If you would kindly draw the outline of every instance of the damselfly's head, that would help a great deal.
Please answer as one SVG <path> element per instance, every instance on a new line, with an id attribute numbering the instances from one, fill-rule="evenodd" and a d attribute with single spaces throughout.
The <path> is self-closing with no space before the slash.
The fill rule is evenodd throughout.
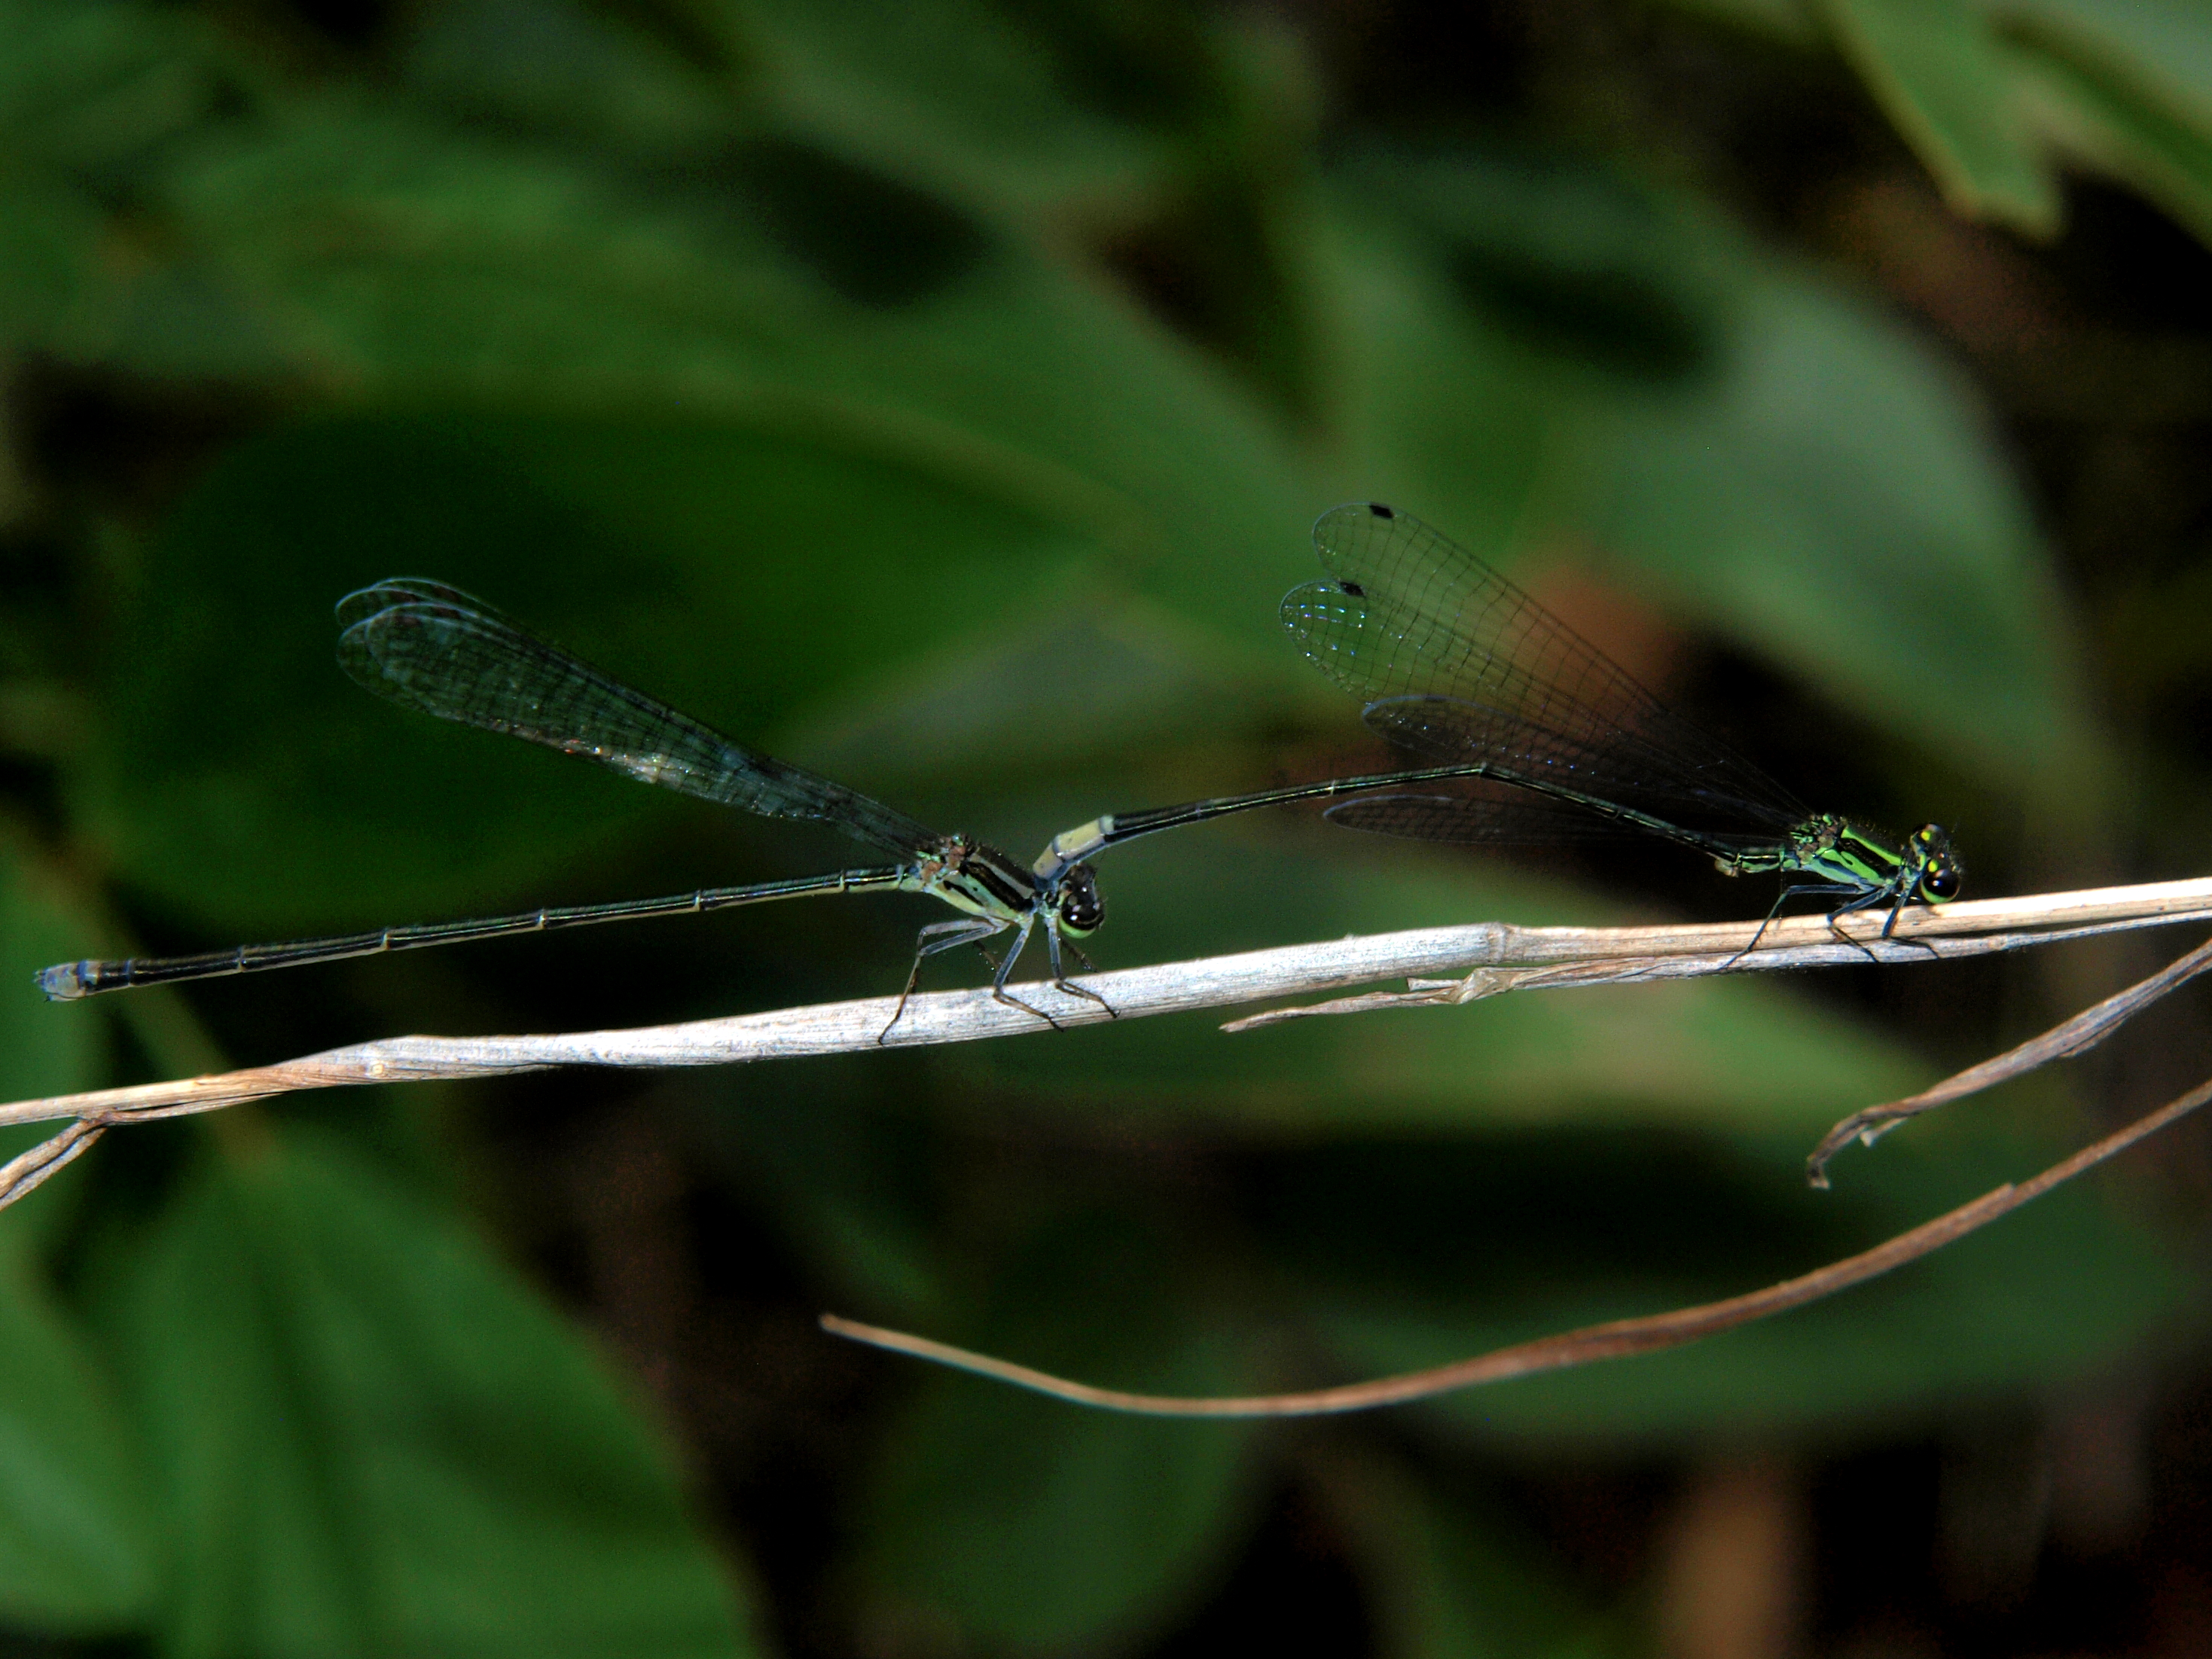
<path id="1" fill-rule="evenodd" d="M 1087 937 L 1103 923 L 1103 908 L 1094 872 L 1087 864 L 1072 865 L 1062 875 L 1052 902 L 1060 933 L 1078 939 Z"/>
<path id="2" fill-rule="evenodd" d="M 1948 832 L 1942 827 L 1930 823 L 1916 830 L 1908 839 L 1907 855 L 1917 872 L 1912 896 L 1932 904 L 1945 903 L 1957 897 L 1963 887 L 1963 872 Z"/>

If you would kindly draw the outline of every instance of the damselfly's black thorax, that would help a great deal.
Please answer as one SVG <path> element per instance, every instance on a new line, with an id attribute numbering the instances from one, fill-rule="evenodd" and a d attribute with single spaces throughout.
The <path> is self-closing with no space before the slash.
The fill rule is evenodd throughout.
<path id="1" fill-rule="evenodd" d="M 914 885 L 917 890 L 933 892 L 961 910 L 980 916 L 1018 921 L 1035 908 L 1037 889 L 1029 870 L 995 847 L 955 835 L 945 837 L 915 860 Z"/>
<path id="2" fill-rule="evenodd" d="M 969 914 L 1022 926 L 1033 918 L 1049 916 L 1060 932 L 1077 938 L 1086 937 L 1103 923 L 1103 907 L 1094 872 L 1085 864 L 1052 863 L 1044 875 L 1016 860 L 998 848 L 957 835 L 943 838 L 917 859 L 905 884 L 912 890 L 933 893 Z"/>

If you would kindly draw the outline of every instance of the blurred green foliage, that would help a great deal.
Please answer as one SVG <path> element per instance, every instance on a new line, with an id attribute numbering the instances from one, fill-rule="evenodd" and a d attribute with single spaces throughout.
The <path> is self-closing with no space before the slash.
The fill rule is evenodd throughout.
<path id="1" fill-rule="evenodd" d="M 1341 752 L 1350 714 L 1272 638 L 1275 598 L 1308 574 L 1301 527 L 1340 497 L 1399 499 L 1500 562 L 1636 593 L 1674 663 L 1703 636 L 1828 711 L 1876 796 L 2094 839 L 2113 816 L 2077 622 L 1973 392 L 1913 331 L 1739 222 L 1691 170 L 1537 122 L 1418 120 L 1334 96 L 1317 40 L 1261 10 L 1018 0 L 440 0 L 395 9 L 0 0 L 0 732 L 11 802 L 0 884 L 0 1083 L 24 1097 L 410 1028 L 644 1020 L 890 988 L 908 915 L 750 919 L 699 938 L 323 970 L 303 988 L 240 982 L 125 1010 L 37 1004 L 32 968 L 143 939 L 178 946 L 830 866 L 841 850 L 392 713 L 332 671 L 327 606 L 374 577 L 421 572 L 471 589 L 732 732 L 1022 851 L 1102 809 L 1226 791 Z M 2143 1229 L 2085 1191 L 1849 1300 L 1686 1351 L 1452 1401 L 1364 1443 L 1092 1417 L 956 1377 L 899 1377 L 831 1431 L 844 1473 L 801 1572 L 775 1504 L 672 1449 L 659 1413 L 528 1280 L 549 1273 L 623 1352 L 624 1309 L 672 1291 L 583 1292 L 544 1237 L 556 1153 L 503 1145 L 491 1107 L 339 1101 L 119 1140 L 0 1220 L 0 1623 L 183 1655 L 1119 1651 L 1140 1647 L 1205 1600 L 1285 1480 L 1328 1494 L 1389 1653 L 1601 1652 L 1635 1644 L 1636 1604 L 1597 1607 L 1489 1496 L 1419 1455 L 1677 1452 L 1739 1436 L 1842 1437 L 2082 1375 L 2168 1317 L 2187 1284 Z M 1224 1036 L 1201 1020 L 673 1085 L 649 1109 L 742 1223 L 692 1241 L 702 1274 L 745 1255 L 782 1262 L 785 1290 L 1109 1383 L 1209 1393 L 1369 1374 L 1802 1272 L 2027 1168 L 2070 1119 L 2055 1096 L 1889 1146 L 1827 1196 L 1796 1182 L 1804 1143 L 1838 1115 L 1925 1082 L 1930 1060 L 1875 1024 L 1764 985 L 1704 982 Z M 1710 0 L 1720 49 L 1839 55 L 1960 212 L 2045 236 L 2061 222 L 2061 167 L 2100 171 L 2212 235 L 2212 21 L 2160 0 Z M 1603 919 L 1622 905 L 1577 884 L 1254 824 L 1117 853 L 1101 957 L 1124 963 L 1451 921 Z M 719 1360 L 724 1389 L 774 1391 L 779 1365 L 838 1398 L 805 1334 Z"/>

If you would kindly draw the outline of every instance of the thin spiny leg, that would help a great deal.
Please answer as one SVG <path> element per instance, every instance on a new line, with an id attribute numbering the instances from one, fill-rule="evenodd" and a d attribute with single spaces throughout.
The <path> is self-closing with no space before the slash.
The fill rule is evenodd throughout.
<path id="1" fill-rule="evenodd" d="M 1072 983 L 1066 977 L 1060 959 L 1063 939 L 1056 928 L 1048 919 L 1046 924 L 1048 956 L 1052 972 L 1052 985 L 1064 994 L 1091 1000 L 1104 1010 L 1109 1018 L 1118 1018 L 1118 1013 L 1103 996 L 1085 987 Z M 1095 967 L 1073 939 L 1065 941 L 1066 948 L 1079 958 L 1087 971 L 1096 971 Z"/>
<path id="2" fill-rule="evenodd" d="M 1784 905 L 1792 896 L 1813 895 L 1828 895 L 1853 890 L 1840 888 L 1832 884 L 1810 884 L 1784 887 L 1751 940 L 1744 948 L 1723 963 L 1721 971 L 1728 971 L 1753 952 Z M 1873 953 L 1846 935 L 1838 934 L 1839 938 L 1860 949 L 1875 960 Z M 1840 912 L 1831 913 L 1830 924 L 1833 932 L 1833 916 Z"/>
<path id="3" fill-rule="evenodd" d="M 1889 887 L 1882 886 L 1863 892 L 1830 912 L 1827 919 L 1831 936 L 1857 949 L 1873 963 L 1879 963 L 1881 958 L 1869 946 L 1844 932 L 1838 924 L 1841 917 L 1869 908 L 1881 902 L 1889 896 Z M 1888 930 L 1886 926 L 1879 938 L 1887 938 Z"/>
<path id="4" fill-rule="evenodd" d="M 1785 902 L 1797 889 L 1784 887 L 1778 894 L 1777 898 L 1749 942 L 1723 964 L 1721 971 L 1727 972 L 1753 952 Z"/>
<path id="5" fill-rule="evenodd" d="M 994 1000 L 1003 1004 L 1022 1009 L 1042 1019 L 1055 1030 L 1063 1029 L 1052 1015 L 1006 990 L 1006 981 L 1025 945 L 1029 933 L 1036 919 L 1034 913 L 1024 916 L 1019 924 L 1016 939 L 1008 949 L 994 978 L 992 988 Z"/>
<path id="6" fill-rule="evenodd" d="M 891 1019 L 876 1038 L 878 1045 L 883 1045 L 901 1018 L 917 983 L 921 966 L 926 957 L 971 943 L 978 944 L 1013 925 L 998 919 L 982 917 L 954 920 L 927 925 L 918 934 L 916 953 Z M 1019 951 L 1019 939 L 1009 957 Z"/>
<path id="7" fill-rule="evenodd" d="M 1881 933 L 1882 939 L 1891 939 L 1897 921 L 1910 901 L 1911 889 L 1901 872 L 1897 894 Z M 1941 953 L 1936 951 L 1931 941 L 1915 939 L 1903 942 L 1925 950 L 1931 957 L 1941 960 Z"/>

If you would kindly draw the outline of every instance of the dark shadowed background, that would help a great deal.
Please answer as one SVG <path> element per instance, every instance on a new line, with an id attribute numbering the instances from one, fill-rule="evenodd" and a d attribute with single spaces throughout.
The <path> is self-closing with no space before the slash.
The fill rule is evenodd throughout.
<path id="1" fill-rule="evenodd" d="M 457 583 L 732 734 L 1024 854 L 1096 813 L 1388 764 L 1343 700 L 1279 637 L 1276 601 L 1314 572 L 1306 526 L 1343 499 L 1394 501 L 1507 568 L 1650 684 L 1827 810 L 1955 826 L 1974 896 L 2205 872 L 2212 854 L 2212 12 L 2191 0 L 1296 0 L 1224 6 L 1105 0 L 3 0 L 0 40 L 0 1096 L 21 1097 L 269 1060 L 372 1036 L 643 1024 L 896 990 L 927 899 L 874 896 L 450 950 L 50 1006 L 28 985 L 40 964 L 807 874 L 854 860 L 834 835 L 756 821 L 378 702 L 333 665 L 333 601 L 395 573 Z M 1815 1194 L 1800 1160 L 1832 1120 L 1989 1054 L 2150 969 L 2190 941 L 2140 936 L 1996 962 L 1566 994 L 1224 1036 L 1208 1017 L 785 1066 L 353 1091 L 114 1134 L 0 1225 L 0 1652 L 189 1656 L 1401 1656 L 2200 1654 L 2212 1648 L 2212 1387 L 2204 1291 L 2212 1140 L 2185 1132 L 1892 1279 L 1702 1346 L 1362 1419 L 1257 1428 L 1111 1419 L 835 1342 L 811 1323 L 827 1308 L 1126 1387 L 1221 1393 L 1349 1381 L 1575 1324 L 1745 1290 L 1876 1242 L 2162 1101 L 2212 1069 L 2207 1001 L 2188 993 L 2100 1054 L 1848 1154 Z M 1515 861 L 1360 837 L 1291 811 L 1133 845 L 1103 861 L 1105 967 L 1425 924 L 1753 916 L 1771 896 L 1670 848 L 1600 843 Z M 975 983 L 973 955 L 933 963 L 925 985 Z"/>

